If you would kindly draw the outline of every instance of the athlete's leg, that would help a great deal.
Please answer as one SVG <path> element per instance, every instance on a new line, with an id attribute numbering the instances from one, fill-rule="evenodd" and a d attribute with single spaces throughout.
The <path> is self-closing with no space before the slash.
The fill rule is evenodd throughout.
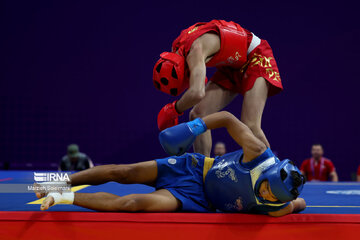
<path id="1" fill-rule="evenodd" d="M 152 161 L 143 162 L 131 164 L 114 164 L 98 166 L 81 171 L 70 175 L 70 182 L 71 186 L 86 185 L 98 185 L 106 183 L 111 181 L 126 184 L 131 184 L 135 183 L 151 185 L 151 186 L 155 183 L 157 176 L 157 165 L 156 161 L 152 160 Z M 48 193 L 45 191 L 41 191 L 35 190 L 36 198 L 43 198 Z M 39 185 L 35 182 L 34 186 L 36 187 Z"/>
<path id="2" fill-rule="evenodd" d="M 190 119 L 192 120 L 199 117 L 203 117 L 221 110 L 231 102 L 237 95 L 237 93 L 232 92 L 221 87 L 215 83 L 210 81 L 206 88 L 205 93 L 205 97 L 191 110 L 190 115 Z M 212 144 L 211 133 L 210 129 L 202 135 L 198 136 L 194 144 L 194 151 L 202 154 L 206 156 L 210 156 Z"/>
<path id="3" fill-rule="evenodd" d="M 72 186 L 85 185 L 98 185 L 106 183 L 112 181 L 125 184 L 132 184 L 137 183 L 142 184 L 153 185 L 157 178 L 157 164 L 154 160 L 152 161 L 143 162 L 132 164 L 106 165 L 98 166 L 85 170 L 75 173 L 70 176 L 70 183 Z M 38 198 L 41 198 L 45 196 L 47 192 L 35 190 L 35 193 Z"/>
<path id="4" fill-rule="evenodd" d="M 143 162 L 132 164 L 106 165 L 99 166 L 76 173 L 70 176 L 71 184 L 73 186 L 89 184 L 90 185 L 96 185 L 103 184 L 107 182 L 112 181 L 125 184 L 131 184 L 138 183 L 151 185 L 156 181 L 157 175 L 157 164 L 155 160 L 151 161 Z"/>
<path id="5" fill-rule="evenodd" d="M 241 121 L 249 127 L 252 131 L 256 137 L 257 137 L 269 147 L 271 147 L 261 127 L 261 121 L 263 112 L 267 98 L 268 94 L 269 84 L 262 76 L 256 79 L 253 88 L 246 92 L 244 96 L 241 117 Z"/>
<path id="6" fill-rule="evenodd" d="M 132 194 L 121 197 L 113 194 L 103 192 L 93 193 L 74 193 L 74 200 L 73 204 L 79 206 L 98 211 L 111 211 L 134 212 L 140 211 L 151 212 L 170 212 L 178 210 L 181 206 L 181 202 L 172 195 L 167 189 L 161 189 L 149 194 Z M 54 200 L 52 196 L 48 196 L 44 201 L 41 206 L 41 210 L 46 210 L 54 204 Z"/>

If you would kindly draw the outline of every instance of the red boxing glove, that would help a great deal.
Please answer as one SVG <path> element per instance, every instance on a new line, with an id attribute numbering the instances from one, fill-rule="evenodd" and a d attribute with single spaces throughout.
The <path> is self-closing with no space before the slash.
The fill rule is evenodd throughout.
<path id="1" fill-rule="evenodd" d="M 178 124 L 178 116 L 184 115 L 182 114 L 184 113 L 179 114 L 176 110 L 175 105 L 177 101 L 175 101 L 172 103 L 166 104 L 160 111 L 158 115 L 157 121 L 159 130 L 161 131 L 167 128 L 174 126 Z"/>

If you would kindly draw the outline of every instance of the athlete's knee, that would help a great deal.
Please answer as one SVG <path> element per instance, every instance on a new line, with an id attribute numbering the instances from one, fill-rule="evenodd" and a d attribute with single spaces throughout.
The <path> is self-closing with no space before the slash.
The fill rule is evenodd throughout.
<path id="1" fill-rule="evenodd" d="M 241 122 L 242 122 L 256 135 L 257 133 L 261 133 L 262 132 L 261 125 L 260 123 L 251 119 L 245 117 L 241 117 Z"/>
<path id="2" fill-rule="evenodd" d="M 195 112 L 195 107 L 190 111 L 189 115 L 189 119 L 192 120 L 196 119 L 198 116 L 199 114 L 196 110 Z"/>
<path id="3" fill-rule="evenodd" d="M 243 123 L 248 127 L 249 127 L 251 131 L 256 132 L 261 131 L 261 127 L 257 124 L 250 121 L 251 122 L 244 121 Z"/>
<path id="4" fill-rule="evenodd" d="M 261 126 L 260 126 L 257 124 L 251 123 L 247 123 L 247 124 L 245 123 L 249 128 L 256 137 L 262 136 L 264 134 L 262 129 Z"/>
<path id="5" fill-rule="evenodd" d="M 243 116 L 242 114 L 240 121 L 242 122 L 248 127 L 252 130 L 257 130 L 261 129 L 261 126 L 260 121 L 259 121 L 255 118 L 254 118 L 247 116 Z"/>
<path id="6" fill-rule="evenodd" d="M 204 109 L 201 107 L 195 106 L 190 112 L 189 116 L 190 120 L 193 120 L 197 118 L 206 116 L 206 112 L 205 109 Z"/>
<path id="7" fill-rule="evenodd" d="M 116 200 L 117 204 L 118 211 L 134 212 L 143 210 L 143 206 L 141 206 L 141 202 L 137 195 L 136 194 L 132 194 L 124 197 L 120 197 L 120 198 Z"/>
<path id="8" fill-rule="evenodd" d="M 193 102 L 197 102 L 197 103 L 201 101 L 205 96 L 205 89 L 203 88 L 199 89 L 189 89 L 188 92 L 188 96 Z"/>
<path id="9" fill-rule="evenodd" d="M 127 199 L 124 203 L 123 201 L 123 205 L 122 207 L 123 211 L 134 212 L 139 211 L 138 202 L 136 199 Z"/>
<path id="10" fill-rule="evenodd" d="M 131 179 L 134 174 L 134 170 L 132 166 L 130 165 L 126 165 L 120 164 L 122 165 L 113 165 L 112 169 L 110 169 L 110 173 L 109 173 L 112 180 L 117 182 L 124 183 L 124 184 L 131 183 Z"/>

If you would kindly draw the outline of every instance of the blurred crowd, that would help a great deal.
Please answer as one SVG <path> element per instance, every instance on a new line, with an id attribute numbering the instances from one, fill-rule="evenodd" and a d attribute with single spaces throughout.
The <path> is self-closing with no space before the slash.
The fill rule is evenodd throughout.
<path id="1" fill-rule="evenodd" d="M 302 161 L 300 168 L 301 172 L 305 175 L 308 181 L 330 181 L 335 182 L 339 181 L 337 172 L 335 167 L 332 161 L 324 156 L 324 150 L 321 144 L 316 143 L 311 146 L 311 157 L 308 158 Z M 214 145 L 213 152 L 214 157 L 224 155 L 226 152 L 226 144 L 222 142 L 218 142 Z M 356 181 L 360 182 L 360 164 L 357 169 L 356 177 Z"/>
<path id="2" fill-rule="evenodd" d="M 67 147 L 67 154 L 64 156 L 62 158 L 59 165 L 59 170 L 62 171 L 79 171 L 84 170 L 90 168 L 92 168 L 94 165 L 91 159 L 84 153 L 80 152 L 79 147 L 77 144 L 72 144 Z"/>
<path id="3" fill-rule="evenodd" d="M 311 145 L 310 157 L 302 161 L 300 166 L 300 170 L 305 177 L 306 175 L 307 181 L 330 181 L 335 182 L 339 181 L 338 175 L 334 163 L 329 159 L 324 156 L 324 149 L 322 145 L 318 143 Z M 69 144 L 67 148 L 66 154 L 62 157 L 58 166 L 58 171 L 79 171 L 94 167 L 94 164 L 91 159 L 86 153 L 80 152 L 79 146 L 76 144 Z M 226 144 L 223 142 L 219 141 L 214 144 L 213 151 L 213 157 L 217 157 L 222 156 L 227 153 Z M 360 164 L 356 169 L 356 173 L 352 173 L 351 178 L 356 181 L 360 182 Z M 5 170 L 11 168 L 5 163 L 0 167 Z M 276 154 L 276 150 L 272 152 Z"/>
<path id="4" fill-rule="evenodd" d="M 335 166 L 331 160 L 325 157 L 324 156 L 324 152 L 323 148 L 321 144 L 313 144 L 311 150 L 311 158 L 305 159 L 302 163 L 300 169 L 300 170 L 306 177 L 308 181 L 331 181 L 336 182 L 338 181 L 338 177 Z"/>

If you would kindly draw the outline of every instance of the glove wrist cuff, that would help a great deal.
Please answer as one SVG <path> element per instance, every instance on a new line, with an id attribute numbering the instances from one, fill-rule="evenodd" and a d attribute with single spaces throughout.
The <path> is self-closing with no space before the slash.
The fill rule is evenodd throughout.
<path id="1" fill-rule="evenodd" d="M 200 118 L 196 118 L 196 119 L 187 123 L 186 123 L 189 128 L 194 135 L 197 136 L 203 133 L 207 130 L 207 127 L 204 121 Z"/>
<path id="2" fill-rule="evenodd" d="M 176 106 L 177 100 L 175 100 L 172 104 L 174 111 L 178 116 L 180 116 L 184 114 L 183 112 L 181 113 L 180 114 L 176 108 Z"/>

